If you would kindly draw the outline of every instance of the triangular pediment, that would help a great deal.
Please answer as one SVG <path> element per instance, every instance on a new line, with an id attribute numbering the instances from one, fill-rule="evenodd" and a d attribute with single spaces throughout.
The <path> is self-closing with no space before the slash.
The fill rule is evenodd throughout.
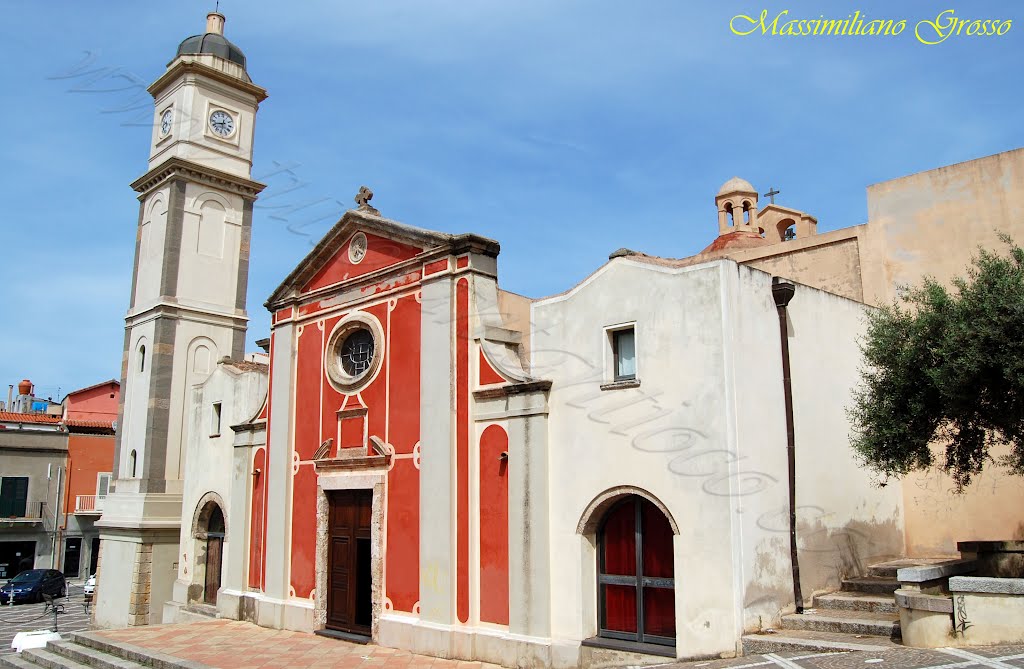
<path id="1" fill-rule="evenodd" d="M 349 210 L 344 215 L 297 266 L 267 300 L 266 307 L 273 309 L 276 304 L 291 297 L 341 283 L 410 259 L 420 254 L 442 248 L 449 248 L 461 241 L 471 238 L 493 245 L 496 256 L 497 243 L 470 235 L 455 235 L 421 229 L 358 210 Z M 360 239 L 354 251 L 353 242 Z"/>

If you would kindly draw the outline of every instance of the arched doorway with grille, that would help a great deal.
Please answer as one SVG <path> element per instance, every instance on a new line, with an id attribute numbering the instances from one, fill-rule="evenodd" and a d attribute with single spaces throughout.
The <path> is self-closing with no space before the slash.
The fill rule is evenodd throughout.
<path id="1" fill-rule="evenodd" d="M 597 590 L 598 636 L 605 638 L 637 643 L 674 647 L 676 642 L 674 555 L 673 545 L 674 527 L 661 509 L 649 500 L 634 493 L 619 498 L 607 508 L 597 529 Z"/>

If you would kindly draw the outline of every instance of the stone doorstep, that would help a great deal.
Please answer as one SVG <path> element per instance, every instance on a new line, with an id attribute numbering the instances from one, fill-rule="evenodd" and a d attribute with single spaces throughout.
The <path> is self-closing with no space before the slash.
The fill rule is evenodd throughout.
<path id="1" fill-rule="evenodd" d="M 901 583 L 922 583 L 973 572 L 977 569 L 977 561 L 973 559 L 956 559 L 930 565 L 904 568 L 899 569 L 896 578 Z"/>
<path id="2" fill-rule="evenodd" d="M 984 577 L 968 576 L 956 576 L 949 579 L 949 590 L 954 593 L 969 593 L 1015 595 L 1024 595 L 1024 579 L 1018 578 Z"/>

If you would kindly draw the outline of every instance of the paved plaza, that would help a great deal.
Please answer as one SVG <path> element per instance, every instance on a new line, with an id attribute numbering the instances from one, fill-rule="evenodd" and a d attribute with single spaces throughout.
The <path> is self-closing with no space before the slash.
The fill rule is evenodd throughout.
<path id="1" fill-rule="evenodd" d="M 306 633 L 268 629 L 240 621 L 214 620 L 192 624 L 162 625 L 96 632 L 112 641 L 223 669 L 501 669 L 496 665 L 436 658 L 370 644 L 362 645 Z M 953 648 L 921 650 L 896 646 L 881 652 L 810 653 L 784 652 L 725 659 L 688 662 L 664 662 L 646 666 L 652 669 L 905 669 L 1024 669 L 1024 644 L 963 649 Z M 52 628 L 55 616 L 41 604 L 23 604 L 12 607 L 0 606 L 0 653 L 11 653 L 10 642 L 16 632 Z M 69 586 L 69 597 L 63 600 L 64 612 L 57 615 L 58 631 L 63 632 L 89 630 L 90 620 L 82 604 L 81 583 Z"/>
<path id="2" fill-rule="evenodd" d="M 83 586 L 81 582 L 69 582 L 67 598 L 58 599 L 57 603 L 63 605 L 63 613 L 59 613 L 55 616 L 43 603 L 33 604 L 0 605 L 0 654 L 15 652 L 11 647 L 11 641 L 18 632 L 46 629 L 53 630 L 55 622 L 58 632 L 84 631 L 90 629 L 90 617 L 84 606 Z"/>
<path id="3" fill-rule="evenodd" d="M 277 669 L 309 667 L 315 669 L 383 668 L 388 669 L 498 669 L 496 665 L 434 658 L 374 645 L 355 644 L 305 633 L 266 629 L 245 622 L 219 620 L 188 625 L 166 625 L 100 632 L 107 638 L 223 669 Z M 1024 644 L 965 649 L 922 650 L 898 647 L 882 652 L 810 653 L 788 652 L 709 661 L 687 662 L 669 662 L 653 665 L 661 669 L 879 669 L 891 668 L 910 669 L 1024 669 Z"/>

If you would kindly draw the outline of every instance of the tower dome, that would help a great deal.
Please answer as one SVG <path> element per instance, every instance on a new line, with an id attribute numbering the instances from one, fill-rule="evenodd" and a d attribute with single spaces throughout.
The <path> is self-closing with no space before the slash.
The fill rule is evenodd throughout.
<path id="1" fill-rule="evenodd" d="M 206 54 L 213 55 L 234 63 L 245 69 L 247 59 L 241 49 L 224 37 L 223 30 L 225 19 L 224 15 L 212 11 L 207 17 L 207 26 L 204 34 L 190 36 L 181 42 L 177 50 L 177 56 Z"/>
<path id="2" fill-rule="evenodd" d="M 733 177 L 723 184 L 718 193 L 719 196 L 740 192 L 747 193 L 757 193 L 756 189 L 747 181 L 738 177 Z"/>

